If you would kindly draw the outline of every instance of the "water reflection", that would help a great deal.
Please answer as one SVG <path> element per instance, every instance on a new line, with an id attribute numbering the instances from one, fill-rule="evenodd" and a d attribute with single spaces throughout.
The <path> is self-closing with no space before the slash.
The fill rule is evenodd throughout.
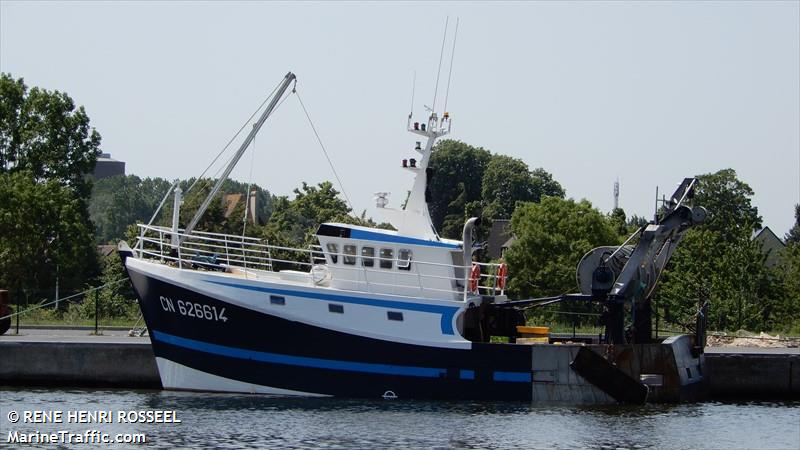
<path id="1" fill-rule="evenodd" d="M 800 448 L 800 402 L 751 402 L 733 403 L 713 402 L 685 405 L 607 406 L 548 406 L 506 402 L 424 402 L 401 400 L 355 400 L 324 398 L 301 398 L 157 391 L 10 389 L 0 389 L 0 421 L 10 409 L 71 410 L 177 410 L 181 425 L 103 424 L 103 432 L 145 432 L 149 438 L 146 448 L 288 448 L 327 447 L 372 448 L 376 447 L 509 448 Z"/>

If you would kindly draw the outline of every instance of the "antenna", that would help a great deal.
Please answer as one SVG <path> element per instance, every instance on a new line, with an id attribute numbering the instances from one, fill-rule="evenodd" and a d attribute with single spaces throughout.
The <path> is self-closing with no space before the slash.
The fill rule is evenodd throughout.
<path id="1" fill-rule="evenodd" d="M 443 39 L 440 54 L 440 58 L 437 73 L 434 96 L 431 110 L 435 110 L 436 96 L 437 98 L 439 80 L 440 76 L 442 62 L 444 49 L 446 38 L 447 29 L 449 18 L 449 16 L 447 16 L 443 35 Z"/>
<path id="2" fill-rule="evenodd" d="M 414 70 L 413 74 L 412 89 L 411 102 L 411 106 L 409 116 L 409 121 L 413 115 L 413 111 L 415 92 L 416 74 L 416 70 Z"/>
<path id="3" fill-rule="evenodd" d="M 452 73 L 453 64 L 455 48 L 456 44 L 459 22 L 459 18 L 457 17 L 454 36 L 453 45 L 451 53 L 450 67 L 449 69 L 448 80 L 445 98 L 444 107 L 444 112 L 447 112 L 447 106 L 449 94 L 450 84 Z"/>

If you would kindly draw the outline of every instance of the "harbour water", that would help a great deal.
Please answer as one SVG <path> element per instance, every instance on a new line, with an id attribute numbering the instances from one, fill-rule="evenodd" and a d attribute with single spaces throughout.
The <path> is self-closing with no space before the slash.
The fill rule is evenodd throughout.
<path id="1" fill-rule="evenodd" d="M 546 406 L 512 403 L 432 402 L 394 400 L 375 400 L 319 399 L 155 391 L 0 388 L 0 448 L 54 448 L 45 444 L 7 443 L 10 433 L 50 433 L 66 430 L 76 433 L 91 429 L 107 433 L 145 433 L 146 443 L 138 445 L 112 445 L 111 448 L 323 448 L 543 448 L 792 449 L 800 449 L 800 402 L 750 402 L 728 403 L 713 402 L 679 405 L 651 405 L 632 407 L 596 407 Z M 180 423 L 95 423 L 65 423 L 68 411 L 162 411 L 175 411 Z M 63 423 L 10 423 L 10 411 L 63 411 Z M 59 446 L 63 448 L 86 448 L 90 446 L 79 444 Z"/>

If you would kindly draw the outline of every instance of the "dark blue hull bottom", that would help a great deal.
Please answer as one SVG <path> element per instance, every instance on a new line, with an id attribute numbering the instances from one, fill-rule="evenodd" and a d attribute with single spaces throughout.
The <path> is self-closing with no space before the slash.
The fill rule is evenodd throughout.
<path id="1" fill-rule="evenodd" d="M 531 401 L 532 397 L 532 354 L 529 346 L 502 344 L 473 344 L 471 349 L 449 349 L 391 342 L 343 333 L 288 320 L 233 305 L 129 270 L 149 330 L 155 356 L 202 372 L 250 384 L 302 392 L 337 396 L 377 398 L 390 391 L 400 398 Z M 191 317 L 174 310 L 177 299 L 209 306 L 197 317 Z"/>

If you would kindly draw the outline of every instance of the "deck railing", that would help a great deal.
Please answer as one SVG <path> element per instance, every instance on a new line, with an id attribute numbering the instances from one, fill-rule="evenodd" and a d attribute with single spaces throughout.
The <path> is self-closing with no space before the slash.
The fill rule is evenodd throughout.
<path id="1" fill-rule="evenodd" d="M 474 262 L 471 266 L 461 266 L 417 260 L 411 260 L 412 270 L 389 270 L 377 268 L 381 257 L 374 256 L 375 266 L 371 268 L 360 264 L 361 256 L 327 252 L 330 256 L 335 255 L 340 263 L 345 256 L 357 259 L 353 265 L 336 264 L 332 265 L 327 264 L 326 254 L 318 244 L 306 249 L 302 249 L 272 245 L 260 238 L 196 231 L 186 235 L 181 228 L 175 234 L 171 228 L 139 224 L 140 234 L 134 250 L 139 258 L 154 260 L 181 268 L 230 272 L 238 271 L 246 277 L 263 275 L 276 272 L 283 268 L 293 269 L 308 273 L 310 284 L 318 284 L 328 279 L 334 271 L 338 273 L 349 272 L 354 275 L 336 280 L 364 285 L 365 290 L 372 292 L 389 292 L 400 289 L 407 291 L 416 287 L 423 297 L 466 296 L 471 292 L 470 285 L 478 284 L 474 293 L 485 295 L 504 294 L 505 277 L 500 276 L 500 264 Z M 392 261 L 393 268 L 410 262 L 395 257 Z M 477 278 L 471 278 L 473 265 L 480 266 L 480 274 Z M 453 276 L 457 272 L 465 273 L 465 278 Z M 449 288 L 434 287 L 430 284 L 453 287 Z M 386 282 L 387 274 L 391 275 L 392 282 Z M 452 274 L 448 276 L 438 275 L 431 272 Z"/>

